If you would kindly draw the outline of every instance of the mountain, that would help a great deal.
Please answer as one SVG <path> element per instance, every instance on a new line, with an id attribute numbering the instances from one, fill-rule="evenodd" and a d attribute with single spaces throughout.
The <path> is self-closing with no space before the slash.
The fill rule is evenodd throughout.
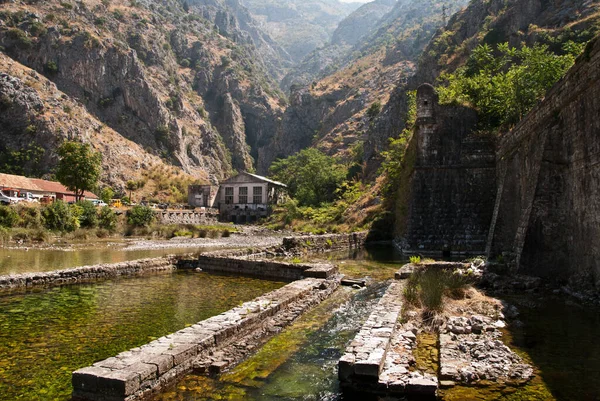
<path id="1" fill-rule="evenodd" d="M 571 40 L 582 43 L 592 39 L 600 30 L 600 2 L 596 0 L 558 0 L 553 2 L 534 0 L 472 0 L 464 10 L 452 15 L 444 29 L 438 31 L 422 52 L 414 73 L 405 81 L 400 83 L 391 91 L 389 100 L 367 134 L 364 150 L 364 156 L 367 163 L 367 171 L 373 178 L 381 162 L 381 153 L 387 148 L 388 138 L 396 137 L 404 129 L 408 108 L 408 92 L 414 90 L 424 82 L 435 83 L 443 72 L 452 72 L 465 63 L 473 50 L 477 45 L 485 43 L 492 45 L 507 42 L 512 46 L 540 44 L 547 44 L 551 50 L 560 52 L 564 43 Z"/>
<path id="2" fill-rule="evenodd" d="M 356 3 L 346 3 L 336 0 L 242 0 L 243 4 L 261 24 L 264 30 L 287 51 L 295 62 L 299 62 L 310 52 L 328 42 L 341 21 L 360 5 Z"/>
<path id="3" fill-rule="evenodd" d="M 367 139 L 366 135 L 382 104 L 386 104 L 393 88 L 400 82 L 407 79 L 414 71 L 414 64 L 428 42 L 449 15 L 466 4 L 466 0 L 426 0 L 422 1 L 400 0 L 373 26 L 365 30 L 366 34 L 353 46 L 333 44 L 314 52 L 282 81 L 282 86 L 290 85 L 291 91 L 288 107 L 283 118 L 283 128 L 274 138 L 273 145 L 260 154 L 258 170 L 264 173 L 273 160 L 292 154 L 308 146 L 315 146 L 329 154 L 342 156 L 348 159 L 359 150 Z M 369 14 L 375 5 L 381 9 L 389 6 L 390 2 L 376 2 L 361 6 L 356 15 Z M 358 20 L 357 16 L 350 16 L 351 20 Z"/>
<path id="4" fill-rule="evenodd" d="M 216 1 L 145 1 L 105 0 L 100 2 L 50 1 L 15 1 L 0 3 L 0 50 L 14 61 L 13 68 L 2 67 L 6 80 L 12 81 L 14 70 L 27 67 L 51 81 L 60 93 L 72 102 L 67 108 L 85 111 L 87 115 L 79 127 L 76 120 L 70 137 L 81 140 L 89 130 L 86 121 L 96 119 L 120 143 L 135 143 L 137 165 L 148 159 L 162 158 L 162 163 L 173 165 L 190 174 L 215 180 L 229 175 L 233 169 L 251 170 L 260 145 L 266 144 L 278 129 L 286 103 L 269 71 L 274 64 L 269 57 L 280 60 L 285 53 L 266 34 L 250 29 L 253 19 L 237 19 L 244 9 Z M 25 133 L 20 125 L 0 127 L 0 141 L 4 154 L 19 150 L 14 138 Z M 31 125 L 45 126 L 42 117 L 63 114 L 64 106 L 59 102 L 46 102 L 42 113 L 30 113 Z M 51 154 L 65 132 L 47 124 L 44 142 L 39 143 Z M 26 84 L 13 86 L 13 97 L 32 96 Z"/>

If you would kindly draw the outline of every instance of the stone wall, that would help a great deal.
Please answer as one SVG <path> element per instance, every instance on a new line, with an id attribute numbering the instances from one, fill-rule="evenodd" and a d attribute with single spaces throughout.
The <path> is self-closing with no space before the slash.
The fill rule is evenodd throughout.
<path id="1" fill-rule="evenodd" d="M 34 287 L 59 285 L 80 283 L 113 278 L 121 276 L 137 275 L 158 272 L 169 272 L 175 269 L 176 261 L 177 257 L 173 256 L 168 257 L 152 258 L 112 264 L 104 264 L 89 266 L 85 266 L 68 269 L 47 272 L 16 274 L 17 275 L 0 276 L 0 291 L 5 291 L 29 288 Z"/>
<path id="2" fill-rule="evenodd" d="M 283 242 L 283 248 L 289 252 L 298 252 L 305 251 L 318 252 L 334 250 L 355 249 L 361 248 L 366 243 L 368 232 L 355 232 L 357 233 L 343 234 L 307 235 L 307 236 L 284 237 Z"/>
<path id="3" fill-rule="evenodd" d="M 309 263 L 291 263 L 272 260 L 259 259 L 264 253 L 244 255 L 244 251 L 240 251 L 233 253 L 227 252 L 203 254 L 192 260 L 178 260 L 178 268 L 183 269 L 194 269 L 198 268 L 204 271 L 224 273 L 257 277 L 287 280 L 298 280 L 306 277 L 323 278 L 328 278 L 337 273 L 337 267 L 331 264 Z"/>
<path id="4" fill-rule="evenodd" d="M 202 208 L 199 210 L 176 210 L 156 211 L 155 214 L 159 222 L 163 224 L 215 224 L 218 220 L 218 212 L 216 209 L 206 208 Z"/>
<path id="5" fill-rule="evenodd" d="M 545 99 L 532 110 L 523 121 L 503 138 L 498 151 L 498 182 L 497 197 L 488 242 L 488 252 L 492 257 L 508 251 L 514 262 L 513 267 L 527 273 L 545 277 L 564 283 L 569 282 L 578 289 L 600 289 L 600 98 L 600 41 L 597 37 L 586 49 L 566 76 L 550 90 Z"/>
<path id="6" fill-rule="evenodd" d="M 318 302 L 326 297 L 339 286 L 339 280 L 326 280 L 310 278 L 291 283 L 279 289 L 259 297 L 240 306 L 142 346 L 135 348 L 76 371 L 72 373 L 73 395 L 74 400 L 85 400 L 102 401 L 113 400 L 128 401 L 149 399 L 157 392 L 174 383 L 192 370 L 196 361 L 211 373 L 219 373 L 225 362 L 212 360 L 227 347 L 242 348 L 238 343 L 246 341 L 249 333 L 260 329 L 263 323 L 271 317 L 278 315 L 287 315 L 289 310 L 303 311 L 307 306 Z M 288 316 L 278 322 L 280 328 L 288 324 L 293 320 Z"/>
<path id="7" fill-rule="evenodd" d="M 406 221 L 396 222 L 406 227 L 399 241 L 404 252 L 428 254 L 455 253 L 483 254 L 493 209 L 495 192 L 495 143 L 493 137 L 475 132 L 477 116 L 474 110 L 458 106 L 440 106 L 434 89 L 430 84 L 424 84 L 419 87 L 417 94 L 417 120 L 413 139 L 416 143 L 416 156 L 413 173 L 410 182 L 410 192 Z"/>

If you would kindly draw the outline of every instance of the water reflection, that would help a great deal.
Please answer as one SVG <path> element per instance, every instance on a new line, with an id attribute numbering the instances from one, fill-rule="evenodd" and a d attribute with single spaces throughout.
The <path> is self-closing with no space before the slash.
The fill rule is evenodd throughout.
<path id="1" fill-rule="evenodd" d="M 178 254 L 195 252 L 193 248 L 173 249 L 127 250 L 121 248 L 104 246 L 96 248 L 86 248 L 70 250 L 52 249 L 10 249 L 0 248 L 0 275 L 14 274 L 32 272 L 42 272 L 70 268 L 79 266 L 122 262 L 145 258 L 161 257 L 171 254 Z"/>

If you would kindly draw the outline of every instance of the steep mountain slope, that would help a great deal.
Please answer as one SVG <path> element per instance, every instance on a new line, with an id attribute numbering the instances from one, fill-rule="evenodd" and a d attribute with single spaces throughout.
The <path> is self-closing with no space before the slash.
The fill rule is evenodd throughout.
<path id="1" fill-rule="evenodd" d="M 413 64 L 436 30 L 444 22 L 445 14 L 459 9 L 466 2 L 462 0 L 423 1 L 399 0 L 388 14 L 381 18 L 372 34 L 367 35 L 349 50 L 344 50 L 339 46 L 333 45 L 328 48 L 341 52 L 338 56 L 330 56 L 324 63 L 320 58 L 327 48 L 313 53 L 310 58 L 300 69 L 318 59 L 313 66 L 323 69 L 315 73 L 322 77 L 308 85 L 303 81 L 315 71 L 310 71 L 293 86 L 289 100 L 290 104 L 285 113 L 281 135 L 276 137 L 274 144 L 260 155 L 258 167 L 259 171 L 265 171 L 274 159 L 292 154 L 307 146 L 316 146 L 332 155 L 341 155 L 347 158 L 360 151 L 361 143 L 366 140 L 366 133 L 379 111 L 381 105 L 386 103 L 393 87 L 413 73 Z"/>
<path id="2" fill-rule="evenodd" d="M 377 25 L 380 19 L 390 12 L 396 3 L 396 0 L 376 0 L 365 4 L 341 21 L 332 35 L 331 44 L 336 45 L 355 45 L 366 35 L 370 33 Z"/>
<path id="3" fill-rule="evenodd" d="M 286 49 L 294 61 L 299 62 L 306 55 L 316 48 L 321 46 L 328 42 L 341 20 L 357 8 L 361 4 L 355 3 L 346 3 L 335 0 L 242 0 L 243 3 L 258 20 L 262 23 L 265 30 L 280 44 Z"/>
<path id="4" fill-rule="evenodd" d="M 32 176 L 40 176 L 56 165 L 57 159 L 54 149 L 64 140 L 76 140 L 91 144 L 94 149 L 102 153 L 103 158 L 101 182 L 119 191 L 125 191 L 125 183 L 129 180 L 144 181 L 144 188 L 139 194 L 157 195 L 159 190 L 167 188 L 157 188 L 157 183 L 147 179 L 148 172 L 159 171 L 171 174 L 182 179 L 206 182 L 208 177 L 199 173 L 193 179 L 175 172 L 158 157 L 148 153 L 139 145 L 125 138 L 93 117 L 76 101 L 57 89 L 56 85 L 41 75 L 0 53 L 0 70 L 9 72 L 0 72 L 0 123 L 3 141 L 0 145 L 0 153 L 10 172 Z M 175 185 L 174 181 L 168 185 Z"/>
<path id="5" fill-rule="evenodd" d="M 553 2 L 534 0 L 472 0 L 466 9 L 452 16 L 444 30 L 440 30 L 423 51 L 414 75 L 405 82 L 401 82 L 391 94 L 389 101 L 382 110 L 381 116 L 375 122 L 368 133 L 364 149 L 368 173 L 373 177 L 381 163 L 381 152 L 387 148 L 388 138 L 396 137 L 404 128 L 408 108 L 407 93 L 425 82 L 435 83 L 442 72 L 451 72 L 465 63 L 472 50 L 480 43 L 494 44 L 507 42 L 512 46 L 519 46 L 522 42 L 531 45 L 538 43 L 548 44 L 553 51 L 560 51 L 562 44 L 569 40 L 584 42 L 592 38 L 600 29 L 600 2 L 595 0 L 558 0 Z"/>
<path id="6" fill-rule="evenodd" d="M 285 104 L 275 84 L 268 77 L 266 64 L 250 34 L 242 30 L 228 9 L 171 0 L 152 1 L 90 1 L 83 2 L 54 1 L 34 2 L 17 1 L 0 4 L 0 45 L 11 58 L 49 77 L 62 92 L 81 103 L 91 114 L 123 136 L 186 172 L 220 178 L 233 169 L 253 169 L 252 153 L 275 132 Z"/>

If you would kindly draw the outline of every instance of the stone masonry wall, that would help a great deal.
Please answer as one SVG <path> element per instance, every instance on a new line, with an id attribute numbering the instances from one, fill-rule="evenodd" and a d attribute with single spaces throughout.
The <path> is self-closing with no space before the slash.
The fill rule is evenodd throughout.
<path id="1" fill-rule="evenodd" d="M 156 211 L 155 214 L 159 222 L 166 224 L 215 224 L 218 220 L 218 211 L 208 208 L 202 211 L 190 210 L 178 210 Z"/>
<path id="2" fill-rule="evenodd" d="M 283 248 L 287 251 L 292 251 L 290 252 L 305 250 L 312 252 L 361 248 L 365 244 L 368 233 L 366 232 L 355 232 L 357 233 L 343 234 L 335 234 L 315 235 L 288 237 L 283 238 Z"/>
<path id="3" fill-rule="evenodd" d="M 508 251 L 513 258 L 515 268 L 527 273 L 572 284 L 577 290 L 600 290 L 600 98 L 600 41 L 597 37 L 587 48 L 564 78 L 551 89 L 544 100 L 534 108 L 520 124 L 503 138 L 498 151 L 498 186 L 496 203 L 488 243 L 488 251 L 491 257 Z"/>
<path id="4" fill-rule="evenodd" d="M 458 106 L 440 106 L 434 89 L 430 84 L 424 84 L 419 87 L 417 94 L 417 115 L 416 130 L 413 139 L 416 143 L 417 153 L 410 185 L 410 194 L 405 234 L 399 240 L 401 248 L 408 253 L 439 254 L 444 252 L 459 253 L 483 253 L 493 209 L 495 192 L 495 142 L 491 136 L 476 133 L 477 116 L 474 110 Z"/>
<path id="5" fill-rule="evenodd" d="M 152 258 L 112 264 L 104 264 L 89 266 L 85 266 L 68 269 L 47 272 L 16 274 L 17 275 L 0 276 L 0 292 L 34 287 L 55 285 L 72 284 L 112 278 L 120 276 L 136 275 L 157 272 L 169 272 L 175 270 L 176 256 L 170 257 Z"/>
<path id="6" fill-rule="evenodd" d="M 199 268 L 205 271 L 268 278 L 287 280 L 298 280 L 306 277 L 323 278 L 329 278 L 338 272 L 336 266 L 330 264 L 308 263 L 292 263 L 269 260 L 254 259 L 262 254 L 253 254 L 241 256 L 240 252 L 235 252 L 240 256 L 234 256 L 228 252 L 220 252 L 213 254 L 203 254 L 192 260 L 182 259 L 178 261 L 178 268 L 183 269 L 192 269 Z"/>

